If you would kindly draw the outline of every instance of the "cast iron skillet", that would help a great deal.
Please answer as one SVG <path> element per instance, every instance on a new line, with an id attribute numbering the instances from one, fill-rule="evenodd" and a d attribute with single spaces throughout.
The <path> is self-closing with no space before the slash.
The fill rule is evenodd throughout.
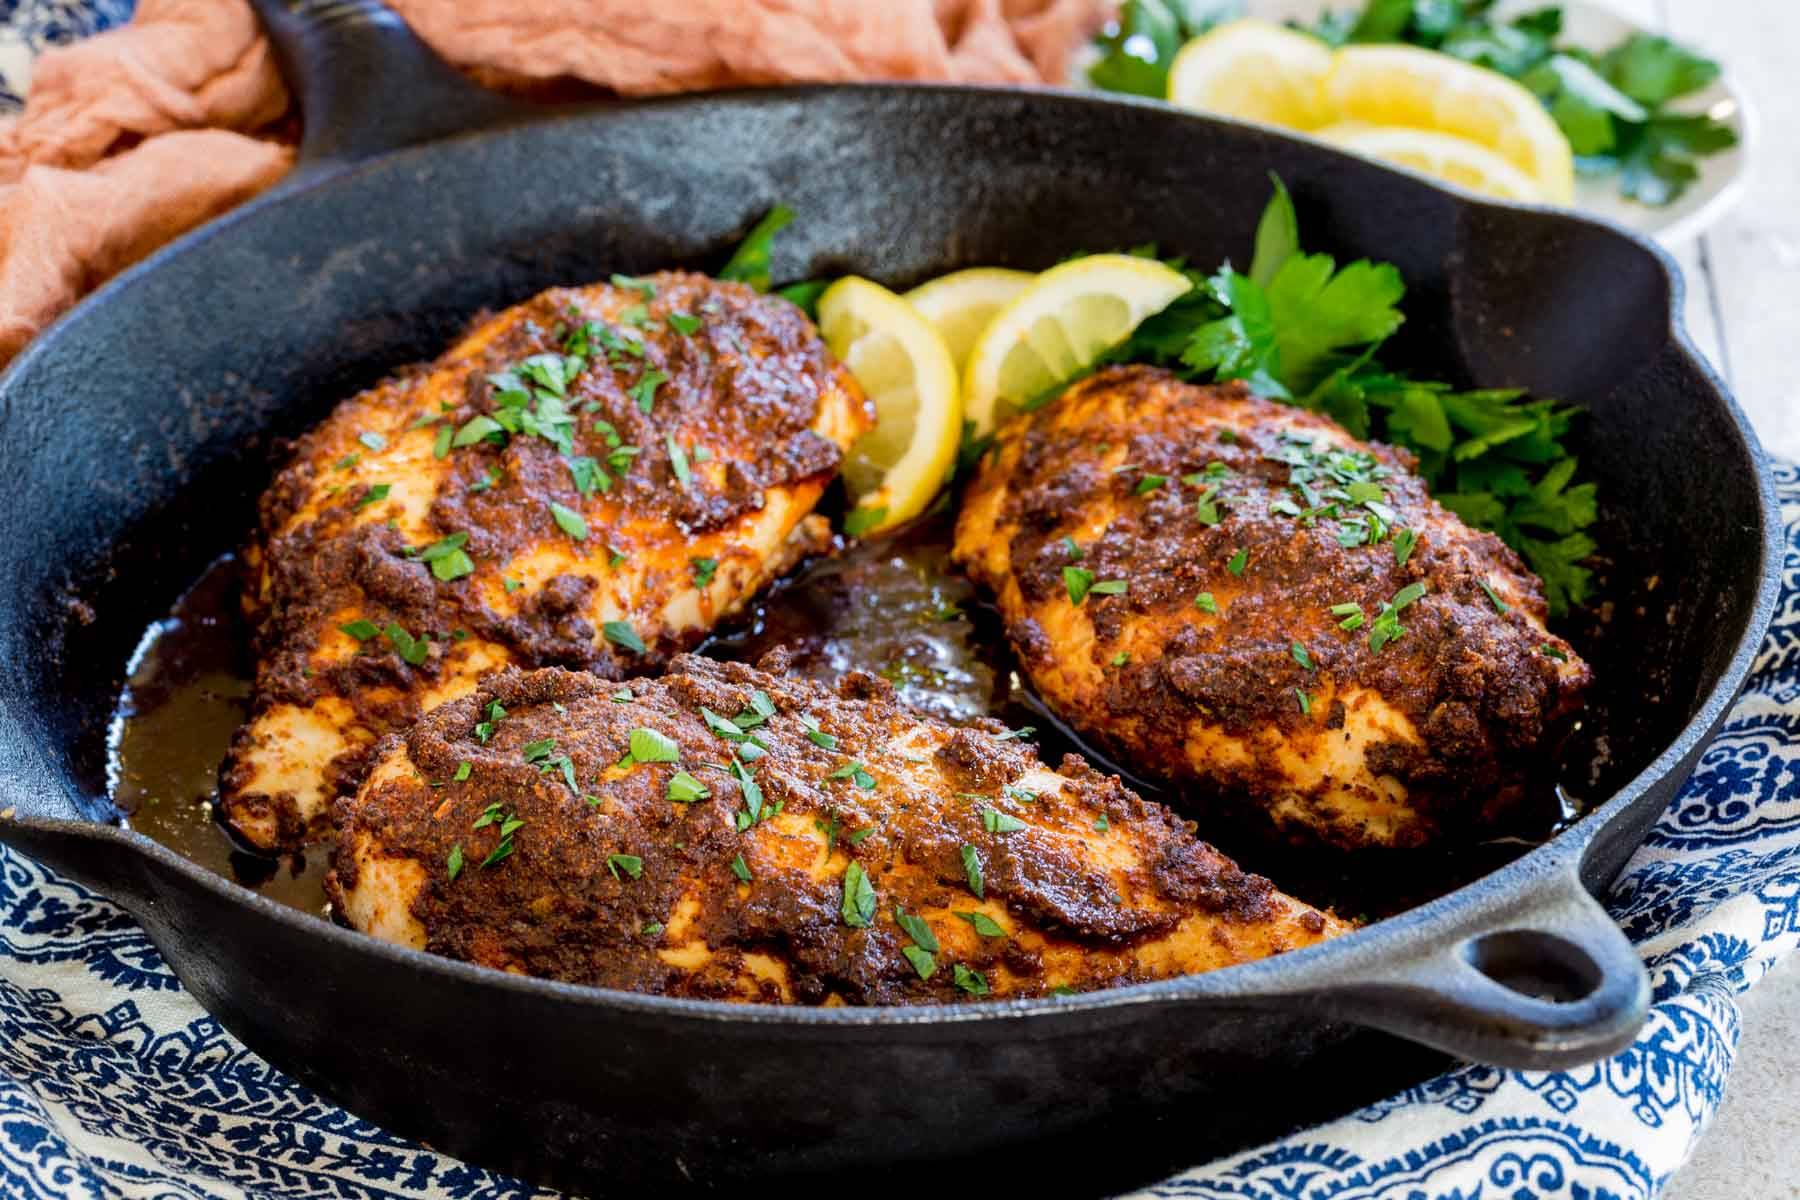
<path id="1" fill-rule="evenodd" d="M 1779 524 L 1752 431 L 1677 325 L 1679 282 L 1661 253 L 1615 229 L 1567 215 L 1486 204 L 1296 139 L 1123 100 L 965 88 L 800 88 L 529 113 L 466 86 L 375 2 L 259 1 L 306 111 L 303 165 L 289 184 L 133 268 L 36 341 L 0 380 L 0 456 L 12 483 L 0 558 L 0 768 L 0 838 L 118 900 L 136 916 L 200 1002 L 254 1050 L 356 1113 L 483 1165 L 595 1193 L 641 1182 L 727 1183 L 794 1172 L 847 1172 L 863 1193 L 920 1182 L 913 1172 L 856 1169 L 927 1162 L 942 1182 L 1052 1178 L 1059 1193 L 1148 1177 L 1333 1110 L 1438 1065 L 1374 1028 L 1481 1062 L 1558 1068 L 1626 1046 L 1646 1013 L 1647 981 L 1636 954 L 1588 893 L 1609 881 L 1687 776 L 1745 677 L 1776 600 Z M 1603 539 L 1613 556 L 1611 623 L 1586 644 L 1614 713 L 1611 763 L 1594 781 L 1604 806 L 1553 841 L 1469 887 L 1328 945 L 1216 973 L 1064 999 L 890 1010 L 748 1007 L 630 995 L 517 978 L 389 946 L 266 901 L 119 827 L 104 791 L 105 727 L 133 641 L 213 556 L 241 540 L 271 471 L 269 449 L 396 365 L 433 356 L 475 309 L 515 302 L 549 285 L 674 264 L 709 265 L 776 201 L 801 213 L 779 245 L 777 274 L 792 279 L 854 270 L 900 286 L 967 263 L 1042 267 L 1073 251 L 1153 243 L 1202 263 L 1244 257 L 1273 169 L 1294 189 L 1310 244 L 1398 262 L 1411 286 L 1404 357 L 1467 382 L 1522 385 L 1585 405 L 1581 452 L 1610 509 Z"/>

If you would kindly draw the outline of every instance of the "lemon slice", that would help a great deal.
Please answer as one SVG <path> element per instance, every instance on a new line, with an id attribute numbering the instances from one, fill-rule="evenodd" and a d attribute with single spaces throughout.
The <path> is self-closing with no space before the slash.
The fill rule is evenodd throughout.
<path id="1" fill-rule="evenodd" d="M 1332 51 L 1318 39 L 1263 20 L 1246 18 L 1226 23 L 1187 43 L 1174 59 L 1169 73 L 1168 99 L 1178 106 L 1303 130 L 1328 124 L 1335 118 L 1325 100 L 1323 86 L 1333 62 Z"/>
<path id="2" fill-rule="evenodd" d="M 991 432 L 997 424 L 1092 364 L 1106 350 L 1124 340 L 1145 318 L 1158 312 L 1191 287 L 1183 274 L 1157 261 L 1119 254 L 1103 254 L 1074 259 L 1046 271 L 994 317 L 971 351 L 963 382 L 964 411 L 977 436 Z"/>
<path id="3" fill-rule="evenodd" d="M 951 355 L 939 333 L 901 297 L 861 277 L 845 277 L 825 291 L 818 302 L 819 327 L 829 348 L 849 369 L 877 408 L 877 426 L 851 446 L 842 474 L 856 504 L 846 521 L 846 530 L 858 536 L 894 527 L 924 511 L 946 479 L 959 445 L 963 417 L 959 386 Z"/>
<path id="4" fill-rule="evenodd" d="M 969 354 L 980 335 L 998 312 L 1031 284 L 1035 277 L 1032 273 L 1000 268 L 972 268 L 941 276 L 907 292 L 903 297 L 921 315 L 932 324 L 943 338 L 959 373 L 965 367 Z"/>
<path id="5" fill-rule="evenodd" d="M 1472 190 L 1505 199 L 1531 202 L 1546 199 L 1537 182 L 1497 153 L 1475 143 L 1451 135 L 1403 127 L 1371 126 L 1348 122 L 1315 130 L 1315 136 L 1352 152 L 1405 166 Z"/>
<path id="6" fill-rule="evenodd" d="M 1401 126 L 1451 135 L 1489 149 L 1535 182 L 1543 199 L 1561 204 L 1573 200 L 1574 173 L 1572 148 L 1548 112 L 1530 91 L 1507 77 L 1448 55 L 1407 46 L 1372 45 L 1347 47 L 1337 52 L 1325 82 L 1325 95 L 1341 120 L 1379 126 Z"/>

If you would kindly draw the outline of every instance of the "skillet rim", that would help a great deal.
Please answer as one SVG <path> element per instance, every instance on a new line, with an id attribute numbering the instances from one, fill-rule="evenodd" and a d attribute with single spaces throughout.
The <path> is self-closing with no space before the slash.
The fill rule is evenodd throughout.
<path id="1" fill-rule="evenodd" d="M 1357 970 L 1424 953 L 1448 954 L 1443 939 L 1473 937 L 1495 923 L 1489 907 L 1528 896 L 1530 884 L 1581 871 L 1593 847 L 1647 791 L 1705 748 L 1742 691 L 1778 604 L 1786 546 L 1769 458 L 1732 391 L 1694 344 L 1684 321 L 1686 281 L 1670 253 L 1654 241 L 1605 218 L 1537 204 L 1492 200 L 1412 171 L 1375 164 L 1423 189 L 1447 195 L 1459 213 L 1484 210 L 1520 213 L 1546 224 L 1589 226 L 1650 254 L 1667 289 L 1666 331 L 1670 345 L 1720 402 L 1756 476 L 1763 549 L 1756 600 L 1731 656 L 1671 743 L 1609 798 L 1555 837 L 1509 863 L 1423 904 L 1313 946 L 1211 971 L 1067 996 L 939 1004 L 838 1007 L 736 1003 L 645 994 L 514 974 L 386 942 L 276 901 L 199 865 L 124 825 L 95 820 L 12 818 L 11 824 L 112 844 L 184 877 L 219 898 L 289 925 L 297 934 L 325 937 L 342 952 L 380 955 L 412 969 L 429 968 L 465 983 L 500 987 L 549 1000 L 714 1023 L 854 1030 L 1054 1017 L 1147 1005 L 1197 1002 L 1252 1005 L 1314 997 L 1339 986 L 1375 980 Z M 37 358 L 52 352 L 56 338 L 169 263 L 263 213 L 331 186 L 349 186 L 369 172 L 395 169 L 441 146 L 512 135 L 554 123 L 630 121 L 637 111 L 785 103 L 845 94 L 871 98 L 919 93 L 949 94 L 975 103 L 1046 104 L 1075 108 L 1127 108 L 1157 120 L 1238 130 L 1301 146 L 1310 154 L 1367 167 L 1369 162 L 1313 139 L 1261 124 L 1180 110 L 1158 100 L 1069 88 L 1024 89 L 938 82 L 892 82 L 743 88 L 523 111 L 517 118 L 406 146 L 346 164 L 298 161 L 293 172 L 269 190 L 156 251 L 95 290 L 33 340 L 0 374 L 0 399 Z"/>

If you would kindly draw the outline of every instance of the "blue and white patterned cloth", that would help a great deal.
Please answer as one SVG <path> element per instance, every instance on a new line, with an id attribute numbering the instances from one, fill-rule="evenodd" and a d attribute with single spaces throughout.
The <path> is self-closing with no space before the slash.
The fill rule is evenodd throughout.
<path id="1" fill-rule="evenodd" d="M 1330 1124 L 1184 1173 L 1140 1197 L 1252 1200 L 1649 1200 L 1685 1159 L 1719 1103 L 1740 1030 L 1735 998 L 1800 941 L 1800 470 L 1786 464 L 1777 470 L 1789 547 L 1783 602 L 1748 689 L 1691 781 L 1611 891 L 1611 909 L 1642 950 L 1655 986 L 1655 1007 L 1633 1048 L 1600 1064 L 1567 1072 L 1525 1073 L 1470 1066 Z M 312 1198 L 537 1197 L 548 1194 L 411 1145 L 326 1103 L 243 1048 L 189 998 L 140 929 L 115 906 L 0 846 L 0 1197 Z M 119 23 L 133 0 L 0 0 L 0 113 L 18 105 L 35 51 Z"/>

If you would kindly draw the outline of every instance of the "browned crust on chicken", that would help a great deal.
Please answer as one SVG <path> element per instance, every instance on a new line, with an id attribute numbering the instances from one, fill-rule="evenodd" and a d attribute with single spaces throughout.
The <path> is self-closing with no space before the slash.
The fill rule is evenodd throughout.
<path id="1" fill-rule="evenodd" d="M 1446 829 L 1490 824 L 1525 804 L 1560 722 L 1576 709 L 1591 673 L 1565 641 L 1547 632 L 1541 585 L 1512 550 L 1432 501 L 1405 451 L 1357 441 L 1327 418 L 1253 397 L 1242 385 L 1191 386 L 1160 370 L 1116 367 L 1075 385 L 1056 403 L 1008 424 L 966 494 L 956 534 L 955 558 L 996 595 L 1010 639 L 1036 689 L 1072 724 L 1120 761 L 1239 811 L 1258 809 L 1289 835 L 1347 846 L 1422 844 Z M 1397 615 L 1403 634 L 1378 646 L 1371 641 L 1382 608 L 1415 584 L 1425 592 Z M 1072 604 L 1065 567 L 1090 572 L 1094 582 L 1122 581 L 1122 595 L 1099 589 Z M 1342 545 L 1377 515 L 1388 532 L 1360 545 Z M 1396 528 L 1418 536 L 1409 555 L 1396 550 Z"/>
<path id="2" fill-rule="evenodd" d="M 354 396 L 305 437 L 261 501 L 261 529 L 243 557 L 256 660 L 254 708 L 221 775 L 224 814 L 245 838 L 260 847 L 291 847 L 322 831 L 328 796 L 357 786 L 375 740 L 435 704 L 468 692 L 482 673 L 510 664 L 571 666 L 614 677 L 658 664 L 688 646 L 830 535 L 811 511 L 850 443 L 873 422 L 869 404 L 800 310 L 784 300 L 694 274 L 666 273 L 608 286 L 552 290 L 480 322 L 440 359 Z M 566 422 L 537 422 L 542 388 L 516 368 L 543 355 L 580 364 L 560 398 Z M 447 445 L 475 419 L 508 415 L 507 388 L 495 378 L 511 369 L 513 391 L 532 391 L 525 429 Z M 446 580 L 418 556 L 421 549 L 459 534 L 474 571 Z M 384 631 L 394 626 L 419 642 L 424 658 L 410 663 Z M 640 654 L 603 630 L 620 621 L 645 644 Z M 581 515 L 587 535 L 573 532 L 552 504 Z"/>
<path id="3" fill-rule="evenodd" d="M 855 672 L 834 689 L 738 665 L 681 656 L 666 677 L 620 684 L 557 670 L 491 676 L 476 695 L 447 705 L 383 744 L 362 792 L 337 804 L 340 842 L 328 888 L 338 912 L 360 929 L 453 957 L 531 975 L 663 995 L 777 1002 L 883 1004 L 970 1000 L 970 970 L 998 997 L 1102 987 L 1217 967 L 1295 948 L 1345 930 L 1340 921 L 1288 898 L 1196 838 L 1192 826 L 1072 757 L 1055 773 L 993 723 L 961 730 L 900 707 L 885 681 Z M 759 821 L 748 823 L 749 796 L 730 765 L 755 751 L 719 735 L 706 710 L 725 720 L 748 713 L 746 730 L 767 752 L 741 764 L 761 793 Z M 679 746 L 679 763 L 632 761 L 632 730 L 653 729 Z M 928 979 L 903 949 L 916 944 L 895 911 L 925 920 L 937 945 Z M 845 893 L 852 866 L 865 872 L 875 902 L 866 926 L 847 921 Z M 702 781 L 709 795 L 683 804 L 668 794 L 678 770 Z M 982 913 L 1006 934 L 985 936 L 958 913 Z M 484 739 L 478 728 L 496 701 L 505 712 Z M 980 890 L 972 886 L 964 848 L 980 863 Z M 509 830 L 512 851 L 495 858 Z M 769 716 L 755 721 L 759 693 Z"/>

